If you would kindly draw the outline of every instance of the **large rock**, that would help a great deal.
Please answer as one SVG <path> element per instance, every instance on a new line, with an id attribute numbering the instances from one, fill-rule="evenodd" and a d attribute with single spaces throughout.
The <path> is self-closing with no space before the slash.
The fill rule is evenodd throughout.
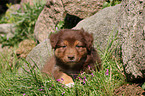
<path id="1" fill-rule="evenodd" d="M 121 19 L 119 23 L 120 27 L 119 30 L 122 34 L 123 38 L 122 52 L 123 64 L 125 73 L 128 81 L 136 81 L 144 78 L 145 81 L 145 33 L 144 35 L 145 29 L 145 2 L 142 1 L 144 0 L 127 0 L 122 2 L 121 10 L 120 14 L 123 14 L 121 15 L 120 16 Z"/>
<path id="2" fill-rule="evenodd" d="M 117 24 L 116 19 L 118 15 L 117 15 L 120 9 L 120 4 L 117 5 L 112 7 L 108 7 L 98 12 L 94 15 L 90 17 L 83 20 L 76 25 L 77 26 L 72 29 L 78 29 L 82 28 L 86 31 L 90 33 L 93 33 L 94 38 L 96 43 L 95 44 L 100 47 L 101 50 L 103 51 L 106 47 L 108 40 L 108 39 L 111 34 L 112 31 L 114 33 L 112 33 L 114 37 L 116 33 L 117 35 L 118 27 L 118 22 Z"/>
<path id="3" fill-rule="evenodd" d="M 55 1 L 57 2 L 50 2 L 48 1 L 46 5 L 40 14 L 37 21 L 35 25 L 34 34 L 34 35 L 37 41 L 38 40 L 40 42 L 45 41 L 43 40 L 48 39 L 49 34 L 55 30 L 55 25 L 59 22 L 57 21 L 62 21 L 63 19 L 63 15 L 64 11 L 62 2 L 59 0 Z"/>
<path id="4" fill-rule="evenodd" d="M 46 39 L 47 39 L 49 34 L 51 33 L 49 32 L 54 32 L 55 30 L 56 23 L 57 25 L 59 21 L 63 21 L 67 14 L 73 15 L 78 17 L 81 18 L 85 18 L 90 16 L 97 12 L 98 10 L 102 8 L 103 2 L 104 1 L 106 0 L 48 0 L 46 5 L 38 18 L 38 19 L 35 26 L 34 35 L 37 41 L 41 42 Z M 76 20 L 71 20 L 74 21 Z M 68 19 L 69 21 L 69 18 Z"/>

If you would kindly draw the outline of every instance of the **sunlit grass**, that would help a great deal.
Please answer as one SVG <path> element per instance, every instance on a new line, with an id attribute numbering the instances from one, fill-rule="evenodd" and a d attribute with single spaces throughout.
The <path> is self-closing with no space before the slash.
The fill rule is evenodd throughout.
<path id="1" fill-rule="evenodd" d="M 42 96 L 40 95 L 47 96 L 59 96 L 63 95 L 68 96 L 113 96 L 114 94 L 113 92 L 115 88 L 116 88 L 121 85 L 124 81 L 124 77 L 122 74 L 122 64 L 115 59 L 113 58 L 112 60 L 109 56 L 111 55 L 106 55 L 103 58 L 104 54 L 101 55 L 102 59 L 102 61 L 103 69 L 98 72 L 94 72 L 91 74 L 82 73 L 75 79 L 74 80 L 75 84 L 74 86 L 70 88 L 50 78 L 43 78 L 41 73 L 39 69 L 34 70 L 29 63 L 27 63 L 25 62 L 27 61 L 19 59 L 19 61 L 13 52 L 13 55 L 9 55 L 9 54 L 6 55 L 1 58 L 0 69 L 2 71 L 0 74 L 0 94 L 4 96 L 12 96 L 10 95 L 21 96 L 25 95 L 32 96 L 30 95 L 37 96 Z M 30 71 L 25 73 L 18 73 L 17 69 L 23 65 L 23 64 L 27 64 L 29 67 Z M 9 61 L 13 62 L 12 65 L 14 67 L 10 67 L 9 65 Z M 11 56 L 14 56 L 12 60 L 8 58 L 11 58 Z M 105 54 L 110 54 L 106 52 Z M 19 65 L 20 66 L 18 68 L 18 66 L 15 65 Z M 16 69 L 15 70 L 15 71 L 12 70 Z"/>

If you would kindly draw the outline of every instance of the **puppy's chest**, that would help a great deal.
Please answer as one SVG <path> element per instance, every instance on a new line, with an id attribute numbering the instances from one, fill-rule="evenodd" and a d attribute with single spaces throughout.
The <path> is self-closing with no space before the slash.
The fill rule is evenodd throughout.
<path id="1" fill-rule="evenodd" d="M 62 69 L 63 71 L 64 72 L 71 75 L 75 75 L 80 73 L 80 71 L 72 70 L 71 69 L 65 70 Z"/>
<path id="2" fill-rule="evenodd" d="M 54 66 L 59 69 L 61 71 L 66 73 L 70 75 L 75 75 L 81 73 L 79 72 L 81 71 L 76 68 L 71 68 L 67 67 L 69 68 L 64 68 L 60 66 L 56 66 L 58 65 Z"/>

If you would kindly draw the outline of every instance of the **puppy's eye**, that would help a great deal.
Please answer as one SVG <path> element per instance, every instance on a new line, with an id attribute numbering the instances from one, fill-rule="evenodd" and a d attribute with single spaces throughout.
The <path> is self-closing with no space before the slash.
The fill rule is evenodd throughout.
<path id="1" fill-rule="evenodd" d="M 80 48 L 84 46 L 76 45 L 76 48 Z"/>
<path id="2" fill-rule="evenodd" d="M 66 48 L 65 44 L 64 46 L 60 46 L 63 48 Z"/>

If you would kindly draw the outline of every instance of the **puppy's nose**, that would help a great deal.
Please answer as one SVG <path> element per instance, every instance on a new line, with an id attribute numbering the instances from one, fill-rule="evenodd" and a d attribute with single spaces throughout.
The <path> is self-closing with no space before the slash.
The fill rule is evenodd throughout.
<path id="1" fill-rule="evenodd" d="M 74 58 L 74 55 L 68 55 L 68 59 L 70 60 L 74 60 L 75 56 Z"/>

